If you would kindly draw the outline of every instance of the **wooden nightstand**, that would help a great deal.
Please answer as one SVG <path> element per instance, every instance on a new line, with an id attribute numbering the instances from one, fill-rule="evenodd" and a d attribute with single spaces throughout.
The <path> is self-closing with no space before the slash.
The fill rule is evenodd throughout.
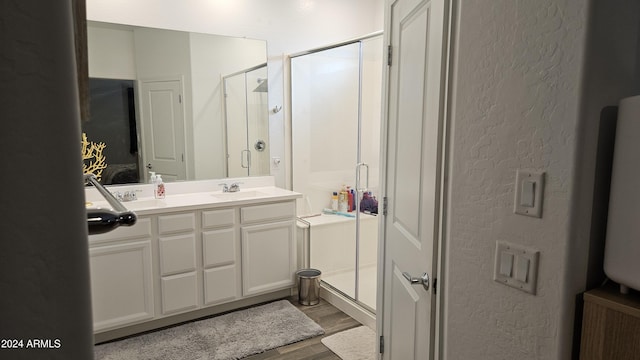
<path id="1" fill-rule="evenodd" d="M 625 295 L 619 293 L 619 288 L 613 284 L 585 292 L 584 297 L 584 307 L 580 359 L 585 360 L 640 360 L 640 294 L 635 292 Z"/>

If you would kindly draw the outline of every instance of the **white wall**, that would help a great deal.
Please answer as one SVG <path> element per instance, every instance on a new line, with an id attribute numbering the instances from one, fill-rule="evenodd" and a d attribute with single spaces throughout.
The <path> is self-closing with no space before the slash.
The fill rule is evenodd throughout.
<path id="1" fill-rule="evenodd" d="M 570 201 L 574 185 L 573 166 L 576 148 L 582 57 L 585 42 L 586 0 L 557 1 L 545 0 L 536 2 L 488 1 L 460 1 L 458 10 L 452 121 L 448 253 L 446 277 L 446 357 L 452 359 L 567 359 L 573 318 L 571 284 L 567 283 L 567 249 L 570 242 Z M 500 239 L 541 250 L 536 297 L 492 281 L 495 245 Z M 541 219 L 513 214 L 515 171 L 520 168 L 546 172 L 543 215 Z"/>
<path id="2" fill-rule="evenodd" d="M 602 223 L 602 216 L 592 213 L 592 208 L 607 206 L 594 201 L 596 171 L 596 153 L 600 108 L 617 103 L 617 98 L 629 92 L 633 79 L 637 79 L 638 5 L 627 1 L 604 2 L 583 0 L 499 1 L 485 0 L 467 1 L 458 1 L 452 95 L 451 152 L 447 248 L 445 316 L 445 351 L 447 359 L 571 359 L 576 297 L 586 288 L 587 272 L 595 267 L 587 257 L 601 258 L 601 253 L 589 254 L 595 246 L 589 240 L 594 222 Z M 496 243 L 499 239 L 541 250 L 537 292 L 535 296 L 498 284 L 492 280 Z M 542 219 L 513 214 L 515 175 L 518 168 L 546 172 Z M 598 3 L 595 9 L 588 11 L 592 3 Z"/>
<path id="3" fill-rule="evenodd" d="M 124 29 L 120 27 L 98 26 L 87 26 L 88 48 L 89 77 L 104 78 L 126 79 L 133 80 L 137 79 L 135 59 L 133 30 L 129 29 Z"/>

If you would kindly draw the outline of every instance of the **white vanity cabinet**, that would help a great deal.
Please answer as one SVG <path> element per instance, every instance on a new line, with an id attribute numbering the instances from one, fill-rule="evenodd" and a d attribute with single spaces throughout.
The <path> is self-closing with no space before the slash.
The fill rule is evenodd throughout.
<path id="1" fill-rule="evenodd" d="M 194 309 L 198 306 L 198 282 L 196 258 L 196 216 L 194 212 L 187 212 L 183 213 L 158 215 L 158 247 L 160 278 L 161 302 L 161 310 L 163 315 Z"/>
<path id="2" fill-rule="evenodd" d="M 150 209 L 139 214 L 137 223 L 130 227 L 122 227 L 105 234 L 90 236 L 91 274 L 94 315 L 94 331 L 102 341 L 233 309 L 287 296 L 295 283 L 296 259 L 295 224 L 295 200 L 290 197 L 286 199 L 271 199 L 267 201 L 217 204 L 188 205 L 172 208 Z"/>
<path id="3" fill-rule="evenodd" d="M 295 282 L 294 275 L 296 268 L 295 215 L 295 201 L 284 202 L 242 207 L 241 210 L 242 268 L 242 283 L 244 296 L 249 296 L 293 286 Z"/>
<path id="4" fill-rule="evenodd" d="M 116 328 L 154 318 L 152 250 L 151 238 L 152 234 L 152 222 L 149 217 L 139 218 L 136 224 L 131 227 L 121 227 L 107 234 L 93 235 L 89 237 L 90 268 L 93 309 L 94 331 L 101 331 Z"/>

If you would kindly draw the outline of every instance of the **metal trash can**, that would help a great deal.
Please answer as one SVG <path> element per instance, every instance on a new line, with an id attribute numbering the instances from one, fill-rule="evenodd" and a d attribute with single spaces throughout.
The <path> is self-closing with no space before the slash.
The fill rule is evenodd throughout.
<path id="1" fill-rule="evenodd" d="M 320 281 L 321 271 L 316 269 L 301 269 L 296 272 L 298 287 L 298 293 L 299 303 L 303 305 L 317 305 L 320 301 L 319 293 L 320 287 Z"/>

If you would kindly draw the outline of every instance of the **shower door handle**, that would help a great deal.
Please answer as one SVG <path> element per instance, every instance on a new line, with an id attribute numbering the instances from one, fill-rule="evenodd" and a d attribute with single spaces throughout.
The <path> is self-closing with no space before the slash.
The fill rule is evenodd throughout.
<path id="1" fill-rule="evenodd" d="M 415 285 L 422 284 L 426 291 L 430 290 L 429 289 L 430 278 L 429 276 L 426 272 L 420 277 L 414 277 L 409 274 L 410 273 L 404 272 L 402 274 L 405 279 L 412 285 Z"/>
<path id="2" fill-rule="evenodd" d="M 251 162 L 251 154 L 250 150 L 242 150 L 241 153 L 241 167 L 246 169 L 250 168 Z M 244 160 L 245 156 L 244 155 L 246 153 L 247 164 L 245 167 Z"/>
<path id="3" fill-rule="evenodd" d="M 368 190 L 369 184 L 369 168 L 368 164 L 364 163 L 358 163 L 356 166 L 356 191 L 360 192 L 364 192 Z M 360 180 L 360 173 L 361 167 L 365 167 L 366 169 L 366 184 L 364 188 L 361 187 Z"/>

